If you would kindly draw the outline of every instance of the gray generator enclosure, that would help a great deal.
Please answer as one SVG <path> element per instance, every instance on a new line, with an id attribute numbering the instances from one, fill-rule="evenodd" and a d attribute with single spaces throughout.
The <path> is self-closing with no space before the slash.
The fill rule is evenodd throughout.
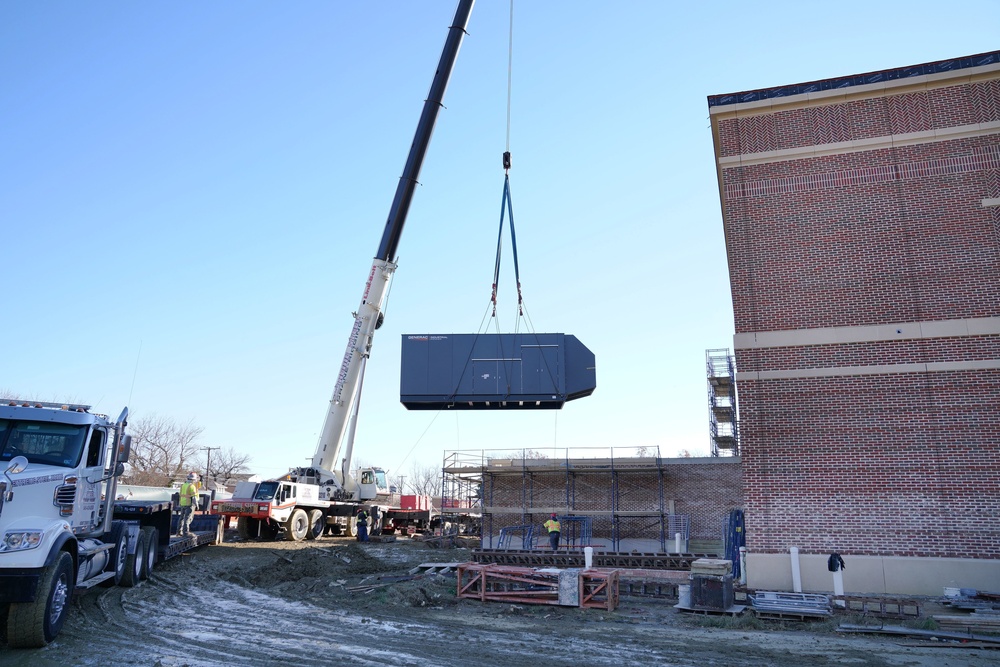
<path id="1" fill-rule="evenodd" d="M 560 409 L 564 402 L 591 395 L 596 387 L 595 355 L 574 336 L 560 333 L 525 334 L 496 334 L 402 335 L 400 400 L 407 409 Z"/>

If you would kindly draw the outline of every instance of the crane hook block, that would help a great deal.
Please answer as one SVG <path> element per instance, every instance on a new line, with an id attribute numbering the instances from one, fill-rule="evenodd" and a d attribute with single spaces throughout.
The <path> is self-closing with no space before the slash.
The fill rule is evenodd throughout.
<path id="1" fill-rule="evenodd" d="M 503 168 L 508 171 L 511 167 L 511 154 L 508 150 L 503 153 Z"/>

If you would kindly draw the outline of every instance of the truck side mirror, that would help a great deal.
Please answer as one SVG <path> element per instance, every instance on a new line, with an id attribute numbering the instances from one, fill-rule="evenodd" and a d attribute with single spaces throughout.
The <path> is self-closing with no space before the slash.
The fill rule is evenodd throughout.
<path id="1" fill-rule="evenodd" d="M 122 463 L 126 462 L 129 460 L 131 448 L 131 435 L 127 434 L 121 436 L 119 440 L 117 455 L 117 462 Z"/>
<path id="2" fill-rule="evenodd" d="M 0 508 L 4 503 L 13 499 L 13 482 L 8 475 L 19 473 L 26 469 L 28 462 L 27 458 L 21 454 L 12 458 L 7 467 L 4 471 L 4 475 L 9 482 L 4 486 L 5 490 L 0 496 Z"/>
<path id="3" fill-rule="evenodd" d="M 119 477 L 124 474 L 125 470 L 125 463 L 120 462 L 115 466 L 114 476 Z"/>
<path id="4" fill-rule="evenodd" d="M 7 474 L 17 474 L 24 471 L 28 465 L 28 461 L 26 457 L 22 455 L 18 455 L 11 459 L 4 473 Z"/>

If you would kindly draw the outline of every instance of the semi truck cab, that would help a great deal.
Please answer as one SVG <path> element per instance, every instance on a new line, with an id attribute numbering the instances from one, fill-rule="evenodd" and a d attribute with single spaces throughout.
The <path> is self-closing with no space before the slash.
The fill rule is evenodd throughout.
<path id="1" fill-rule="evenodd" d="M 126 409 L 115 423 L 106 416 L 90 412 L 89 406 L 31 402 L 11 402 L 0 406 L 0 592 L 0 613 L 7 606 L 9 644 L 28 646 L 45 644 L 57 635 L 74 588 L 96 577 L 120 579 L 127 554 L 125 529 L 121 528 L 109 544 L 117 476 L 123 472 L 131 440 L 124 433 Z M 39 606 L 45 621 L 40 624 L 30 622 L 39 615 Z"/>

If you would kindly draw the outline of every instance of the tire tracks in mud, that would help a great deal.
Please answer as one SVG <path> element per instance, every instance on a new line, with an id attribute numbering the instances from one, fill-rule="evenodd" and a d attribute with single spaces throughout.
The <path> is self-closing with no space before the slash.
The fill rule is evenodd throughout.
<path id="1" fill-rule="evenodd" d="M 388 586 L 371 595 L 347 589 L 372 577 L 397 575 L 425 561 L 460 560 L 468 554 L 420 549 L 418 545 L 365 545 L 325 540 L 311 543 L 236 543 L 202 549 L 161 564 L 146 581 L 133 588 L 102 588 L 74 597 L 67 622 L 56 641 L 41 650 L 12 650 L 0 645 L 0 663 L 7 667 L 142 667 L 317 665 L 436 667 L 479 665 L 534 667 L 538 665 L 658 665 L 663 667 L 763 665 L 778 667 L 866 665 L 876 667 L 928 667 L 946 661 L 954 667 L 986 667 L 995 656 L 947 649 L 904 649 L 886 641 L 808 632 L 726 630 L 694 627 L 678 618 L 667 603 L 626 601 L 617 612 L 479 602 L 454 598 L 454 583 L 426 580 Z"/>

